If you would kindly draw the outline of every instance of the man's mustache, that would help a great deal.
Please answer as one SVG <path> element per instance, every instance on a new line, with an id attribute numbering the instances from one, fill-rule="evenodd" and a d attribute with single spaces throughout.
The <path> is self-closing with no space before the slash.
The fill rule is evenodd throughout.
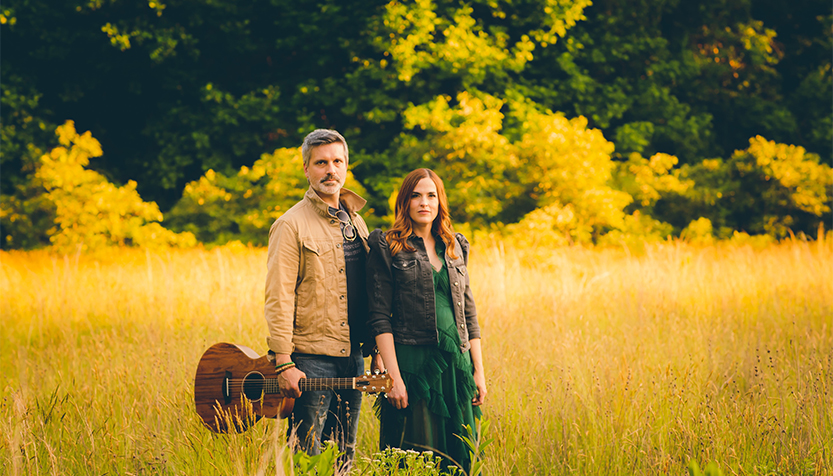
<path id="1" fill-rule="evenodd" d="M 328 174 L 320 180 L 320 183 L 323 183 L 329 180 L 334 180 L 338 182 L 342 182 L 341 181 L 340 177 L 335 174 Z"/>

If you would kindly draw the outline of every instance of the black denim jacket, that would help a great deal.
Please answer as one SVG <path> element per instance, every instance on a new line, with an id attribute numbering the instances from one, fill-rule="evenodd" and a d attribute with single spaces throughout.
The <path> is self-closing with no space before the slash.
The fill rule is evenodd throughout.
<path id="1" fill-rule="evenodd" d="M 367 286 L 369 298 L 369 317 L 368 326 L 373 336 L 385 333 L 392 333 L 396 343 L 411 345 L 436 345 L 438 341 L 432 268 L 422 238 L 413 235 L 407 240 L 415 252 L 402 250 L 392 257 L 383 231 L 378 229 L 370 234 L 367 241 L 370 249 L 366 264 Z M 461 345 L 461 353 L 470 348 L 469 339 L 480 338 L 480 331 L 466 267 L 469 249 L 469 244 L 464 235 L 457 233 L 455 242 L 457 259 L 452 259 L 446 252 L 445 259 L 449 275 L 453 310 Z"/>

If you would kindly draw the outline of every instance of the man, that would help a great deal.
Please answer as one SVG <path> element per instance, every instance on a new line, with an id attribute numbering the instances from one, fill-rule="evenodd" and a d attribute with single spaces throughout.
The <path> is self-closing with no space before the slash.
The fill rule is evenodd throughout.
<path id="1" fill-rule="evenodd" d="M 366 224 L 357 213 L 367 202 L 353 192 L 343 188 L 348 169 L 348 147 L 345 139 L 336 131 L 319 129 L 312 132 L 303 140 L 302 151 L 305 174 L 310 184 L 304 198 L 278 219 L 271 227 L 269 237 L 265 303 L 265 316 L 269 331 L 268 343 L 270 354 L 274 353 L 278 383 L 284 396 L 296 398 L 289 429 L 296 427 L 299 446 L 310 455 L 319 454 L 322 438 L 334 438 L 351 462 L 355 446 L 362 393 L 356 390 L 299 391 L 299 378 L 342 378 L 359 376 L 365 371 L 360 342 L 372 340 L 366 336 L 367 300 L 365 289 L 365 262 L 368 232 Z"/>

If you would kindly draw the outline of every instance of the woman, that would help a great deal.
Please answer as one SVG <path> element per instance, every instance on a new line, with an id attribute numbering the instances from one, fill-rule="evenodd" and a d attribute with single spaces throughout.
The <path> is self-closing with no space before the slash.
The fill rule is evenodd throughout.
<path id="1" fill-rule="evenodd" d="M 369 327 L 375 338 L 378 351 L 393 381 L 393 388 L 377 402 L 380 419 L 380 448 L 393 447 L 423 451 L 430 450 L 443 457 L 444 466 L 455 464 L 468 471 L 470 464 L 468 450 L 457 435 L 465 435 L 463 424 L 473 428 L 486 394 L 485 378 L 482 360 L 480 332 L 466 268 L 469 246 L 467 238 L 453 232 L 443 182 L 432 170 L 418 168 L 405 178 L 396 200 L 394 225 L 386 234 L 377 229 L 368 238 L 367 274 L 370 309 Z"/>

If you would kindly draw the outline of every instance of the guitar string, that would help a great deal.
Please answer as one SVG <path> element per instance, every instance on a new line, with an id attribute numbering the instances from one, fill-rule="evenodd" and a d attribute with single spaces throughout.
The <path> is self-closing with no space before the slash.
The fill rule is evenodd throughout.
<path id="1" fill-rule="evenodd" d="M 339 378 L 313 379 L 316 380 L 326 380 L 326 382 L 311 381 L 310 379 L 302 379 L 298 382 L 300 387 L 305 387 L 306 390 L 325 390 L 352 389 L 354 384 L 354 380 L 363 379 L 360 377 L 350 378 Z M 249 383 L 253 385 L 259 385 L 268 389 L 276 390 L 278 388 L 276 384 L 277 377 L 261 379 L 252 379 Z M 244 388 L 248 379 L 227 379 L 230 389 Z M 364 383 L 362 382 L 355 382 L 356 388 L 362 387 L 373 386 L 371 382 Z M 382 387 L 388 383 L 386 378 L 381 382 L 376 382 L 378 387 Z M 260 385 L 256 382 L 264 382 Z"/>
<path id="2" fill-rule="evenodd" d="M 318 386 L 328 388 L 345 387 L 350 388 L 355 384 L 351 381 L 343 382 L 304 382 L 302 381 L 298 383 L 301 386 L 314 387 Z M 226 382 L 232 386 L 257 385 L 263 385 L 267 386 L 276 383 L 278 379 L 259 380 L 253 380 L 249 382 L 242 379 L 233 379 Z M 379 386 L 383 386 L 389 382 L 385 381 L 380 381 L 378 382 L 356 382 L 355 386 L 370 386 L 374 385 Z M 266 382 L 262 384 L 257 382 Z"/>

